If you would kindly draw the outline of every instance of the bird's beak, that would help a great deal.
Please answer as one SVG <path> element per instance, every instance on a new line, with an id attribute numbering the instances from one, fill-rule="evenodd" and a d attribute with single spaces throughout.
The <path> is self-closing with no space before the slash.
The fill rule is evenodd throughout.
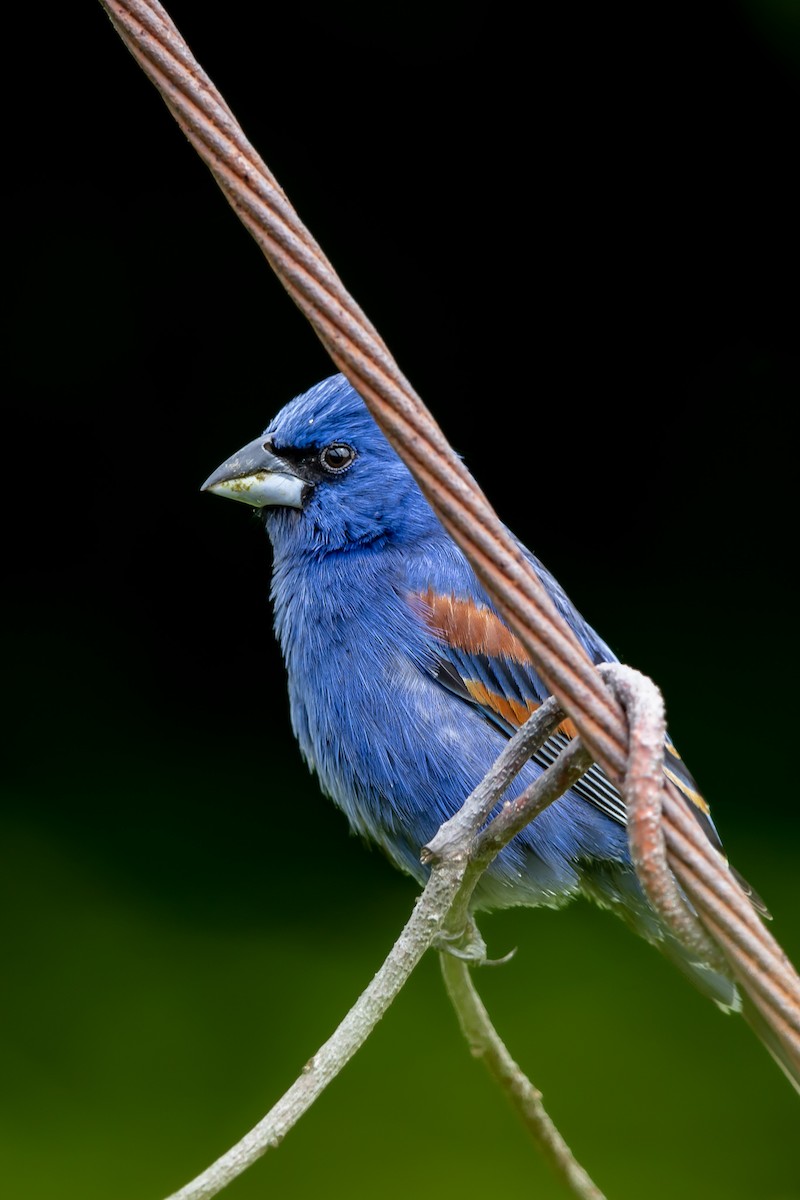
<path id="1" fill-rule="evenodd" d="M 267 440 L 262 436 L 245 446 L 209 476 L 200 490 L 246 503 L 257 508 L 269 506 L 280 506 L 302 508 L 307 483 L 294 472 L 290 464 L 272 451 Z"/>

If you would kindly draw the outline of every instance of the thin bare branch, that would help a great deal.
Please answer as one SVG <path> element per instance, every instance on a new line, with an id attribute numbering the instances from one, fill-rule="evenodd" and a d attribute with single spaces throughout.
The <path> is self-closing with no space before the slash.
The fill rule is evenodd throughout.
<path id="1" fill-rule="evenodd" d="M 554 762 L 515 799 L 506 802 L 493 820 L 473 841 L 464 878 L 445 925 L 445 930 L 454 935 L 467 926 L 472 899 L 481 877 L 498 854 L 521 830 L 569 789 L 593 763 L 591 756 L 579 739 L 575 739 L 563 749 Z"/>
<path id="2" fill-rule="evenodd" d="M 494 821 L 477 839 L 472 861 L 475 868 L 482 872 L 496 856 L 521 830 L 579 780 L 592 764 L 593 758 L 577 737 L 568 744 L 549 767 L 514 800 L 506 802 Z"/>
<path id="3" fill-rule="evenodd" d="M 268 1150 L 275 1148 L 363 1044 L 394 1000 L 426 950 L 454 927 L 453 909 L 469 866 L 475 831 L 495 806 L 516 773 L 563 715 L 553 701 L 547 703 L 508 741 L 489 773 L 474 789 L 440 841 L 444 851 L 427 859 L 433 862 L 430 878 L 403 930 L 378 972 L 331 1036 L 305 1066 L 299 1078 L 251 1131 L 189 1183 L 171 1195 L 167 1200 L 210 1200 Z M 569 775 L 553 764 L 537 782 L 550 803 L 569 783 Z M 574 1161 L 570 1153 L 558 1169 L 566 1179 L 572 1172 Z M 459 908 L 455 920 L 461 934 L 466 920 Z M 545 805 L 530 801 L 527 809 L 532 816 Z M 504 842 L 498 842 L 493 854 L 485 856 L 484 867 Z M 468 895 L 475 886 L 471 879 Z"/>
<path id="4" fill-rule="evenodd" d="M 498 797 L 502 795 L 523 764 L 544 744 L 565 716 L 552 696 L 538 707 L 525 723 L 511 737 L 469 802 L 463 806 L 455 815 L 443 824 L 421 852 L 421 862 L 430 863 L 451 854 L 456 845 L 463 846 L 466 838 L 472 838 L 487 819 Z"/>
<path id="5" fill-rule="evenodd" d="M 357 1051 L 378 1023 L 439 931 L 459 885 L 463 865 L 442 862 L 437 866 L 402 932 L 376 975 L 332 1035 L 311 1058 L 296 1081 L 253 1129 L 195 1178 L 170 1196 L 167 1200 L 211 1200 L 267 1151 L 275 1148 Z"/>
<path id="6" fill-rule="evenodd" d="M 474 1056 L 480 1058 L 509 1099 L 543 1156 L 568 1189 L 581 1200 L 604 1200 L 603 1194 L 576 1160 L 544 1107 L 541 1095 L 511 1056 L 494 1027 L 490 1017 L 474 985 L 470 967 L 462 960 L 444 952 L 439 957 L 447 990 L 458 1017 L 461 1028 Z"/>

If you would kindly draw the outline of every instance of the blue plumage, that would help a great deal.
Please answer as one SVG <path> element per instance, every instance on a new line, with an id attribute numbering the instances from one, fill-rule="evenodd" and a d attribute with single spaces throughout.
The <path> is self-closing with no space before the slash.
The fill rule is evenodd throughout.
<path id="1" fill-rule="evenodd" d="M 273 551 L 272 594 L 275 628 L 286 666 L 292 723 L 303 757 L 356 833 L 381 847 L 397 867 L 424 881 L 419 851 L 484 776 L 508 736 L 548 694 L 523 647 L 503 621 L 459 548 L 446 532 L 411 476 L 344 375 L 333 375 L 286 405 L 260 437 L 215 472 L 203 487 L 262 508 Z M 476 892 L 476 907 L 561 904 L 582 893 L 618 912 L 641 934 L 659 946 L 723 1007 L 738 1008 L 737 990 L 728 979 L 688 960 L 685 952 L 663 929 L 642 893 L 630 862 L 622 801 L 600 769 L 594 766 L 579 784 L 540 815 L 495 861 Z M 578 613 L 554 578 L 525 550 L 552 599 L 594 661 L 615 661 L 615 655 Z M 682 785 L 709 837 L 718 842 L 708 811 L 684 765 L 668 743 L 664 765 Z M 544 753 L 524 767 L 508 795 L 517 795 L 571 732 L 568 721 Z"/>

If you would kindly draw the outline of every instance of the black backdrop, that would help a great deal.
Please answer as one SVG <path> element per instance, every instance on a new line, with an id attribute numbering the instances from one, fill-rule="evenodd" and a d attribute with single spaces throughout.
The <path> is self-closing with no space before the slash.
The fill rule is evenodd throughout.
<path id="1" fill-rule="evenodd" d="M 172 16 L 305 221 L 507 523 L 540 555 L 620 655 L 665 687 L 672 719 L 695 701 L 721 739 L 762 712 L 794 703 L 791 583 L 795 461 L 793 414 L 798 395 L 798 192 L 792 155 L 799 97 L 797 29 L 770 6 L 686 5 L 647 18 L 632 5 L 551 9 L 519 25 L 508 15 L 403 6 L 379 12 L 301 8 L 294 17 L 245 4 L 224 15 L 213 5 L 176 5 Z M 268 556 L 247 515 L 197 493 L 212 467 L 258 432 L 284 401 L 330 371 L 330 361 L 97 5 L 51 18 L 55 36 L 20 39 L 29 70 L 16 98 L 10 172 L 6 552 L 12 640 L 22 654 L 22 687 L 54 686 L 54 662 L 25 663 L 48 641 L 83 630 L 100 659 L 118 663 L 137 714 L 148 693 L 188 729 L 237 737 L 259 702 L 214 704 L 215 694 L 269 680 L 269 723 L 284 721 L 264 602 Z M 48 737 L 70 738 L 82 706 L 59 698 Z M 741 733 L 710 755 L 725 776 L 740 772 Z M 703 725 L 690 720 L 682 735 L 703 746 Z M 67 694 L 91 678 L 75 662 Z"/>
<path id="2" fill-rule="evenodd" d="M 794 572 L 800 198 L 796 173 L 800 48 L 797 20 L 778 3 L 538 6 L 532 13 L 407 5 L 386 8 L 181 4 L 170 14 L 319 242 L 505 520 L 537 552 L 616 651 L 663 686 L 674 735 L 705 790 L 737 862 L 770 900 L 771 853 L 798 844 L 791 747 L 797 710 Z M 332 369 L 325 353 L 96 3 L 16 18 L 7 53 L 22 64 L 7 110 L 7 349 L 5 488 L 6 823 L 30 836 L 28 870 L 38 873 L 40 840 L 139 901 L 211 921 L 261 924 L 287 886 L 311 922 L 324 894 L 357 908 L 366 886 L 395 897 L 400 914 L 412 893 L 352 842 L 306 776 L 290 738 L 280 663 L 269 633 L 267 544 L 247 511 L 198 494 L 199 483 L 227 455 L 259 432 L 277 407 Z M 796 911 L 775 931 L 796 957 Z M 40 903 L 52 904 L 42 867 Z"/>

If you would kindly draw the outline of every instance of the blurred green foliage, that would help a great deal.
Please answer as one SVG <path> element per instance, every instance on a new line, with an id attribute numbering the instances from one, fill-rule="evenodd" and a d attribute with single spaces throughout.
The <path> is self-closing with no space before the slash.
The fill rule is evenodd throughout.
<path id="1" fill-rule="evenodd" d="M 94 697 L 70 709 L 51 691 L 61 730 L 48 748 L 32 744 L 27 761 L 36 767 L 7 797 L 0 835 L 0 909 L 5 981 L 0 999 L 3 1194 L 18 1200 L 158 1200 L 203 1168 L 263 1115 L 335 1026 L 381 962 L 410 910 L 416 889 L 350 837 L 296 760 L 293 744 L 270 742 L 269 763 L 249 736 L 199 750 L 177 722 L 166 745 L 159 703 L 148 714 L 162 736 L 143 737 L 136 690 L 110 711 L 105 698 L 124 691 L 100 672 L 93 674 Z M 724 1200 L 795 1200 L 798 1190 L 797 1097 L 741 1022 L 725 1017 L 611 916 L 579 902 L 560 912 L 517 911 L 485 916 L 480 924 L 494 956 L 519 948 L 508 965 L 480 970 L 477 983 L 510 1050 L 528 1070 L 580 1161 L 614 1200 L 685 1196 Z M 477 1196 L 500 1189 L 507 1197 L 562 1196 L 499 1092 L 466 1050 L 431 955 L 421 966 L 372 1038 L 289 1137 L 229 1190 L 231 1197 L 334 1197 Z M 800 957 L 795 848 L 779 827 L 726 829 L 735 860 L 765 894 L 775 913 L 774 932 L 796 962 Z"/>

